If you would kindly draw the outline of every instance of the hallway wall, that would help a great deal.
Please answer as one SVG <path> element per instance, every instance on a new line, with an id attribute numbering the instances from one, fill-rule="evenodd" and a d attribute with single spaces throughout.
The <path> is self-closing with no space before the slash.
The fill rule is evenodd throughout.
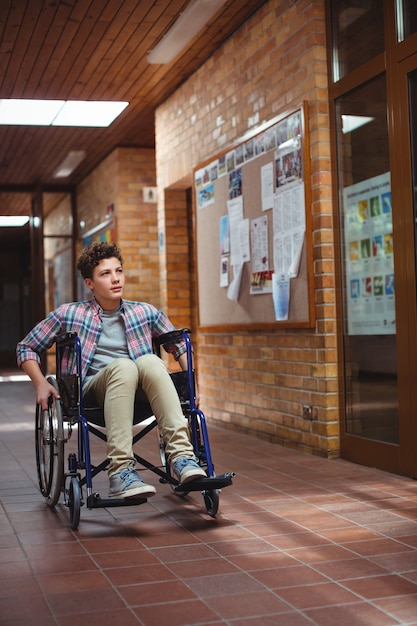
<path id="1" fill-rule="evenodd" d="M 152 302 L 156 306 L 160 306 L 159 278 L 159 260 L 156 204 L 144 201 L 143 188 L 156 186 L 155 155 L 153 150 L 133 148 L 118 148 L 105 159 L 77 188 L 78 220 L 85 220 L 85 227 L 82 232 L 87 232 L 99 224 L 106 223 L 111 205 L 117 243 L 121 247 L 127 281 L 125 295 L 127 299 Z"/>
<path id="2" fill-rule="evenodd" d="M 177 227 L 170 211 L 167 223 L 166 193 L 192 187 L 192 170 L 202 162 L 211 159 L 241 138 L 249 130 L 308 101 L 312 203 L 307 209 L 312 212 L 316 326 L 312 329 L 300 329 L 223 332 L 195 332 L 201 402 L 208 417 L 222 425 L 318 455 L 333 457 L 339 454 L 335 293 L 334 289 L 335 253 L 332 225 L 331 184 L 324 2 L 307 0 L 270 0 L 156 111 L 156 153 L 157 157 L 159 230 L 166 243 L 164 277 L 170 276 L 172 267 L 170 245 Z M 312 405 L 315 419 L 311 421 L 302 418 L 302 404 Z M 162 291 L 170 292 L 165 282 Z M 185 213 L 179 208 L 179 219 Z"/>

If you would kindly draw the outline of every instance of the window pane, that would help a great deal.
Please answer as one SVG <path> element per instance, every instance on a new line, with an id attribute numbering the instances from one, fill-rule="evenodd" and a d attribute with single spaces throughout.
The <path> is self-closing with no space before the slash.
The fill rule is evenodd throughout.
<path id="1" fill-rule="evenodd" d="M 417 32 L 417 5 L 416 0 L 397 0 L 397 14 L 398 18 L 397 23 L 397 27 L 398 31 L 397 36 L 399 41 L 401 41 L 413 33 Z"/>
<path id="2" fill-rule="evenodd" d="M 385 77 L 381 76 L 340 98 L 336 103 L 338 134 L 338 151 L 340 198 L 340 222 L 342 247 L 343 309 L 345 358 L 346 419 L 346 432 L 367 438 L 394 443 L 398 443 L 398 418 L 394 271 L 394 251 L 386 111 L 386 98 Z"/>
<path id="3" fill-rule="evenodd" d="M 333 42 L 333 80 L 336 82 L 353 70 L 384 51 L 383 12 L 383 4 L 381 0 L 331 0 L 331 7 Z"/>

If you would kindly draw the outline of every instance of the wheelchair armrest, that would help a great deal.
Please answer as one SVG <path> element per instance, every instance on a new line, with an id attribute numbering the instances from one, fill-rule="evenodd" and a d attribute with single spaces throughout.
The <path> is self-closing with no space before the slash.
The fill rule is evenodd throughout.
<path id="1" fill-rule="evenodd" d="M 187 328 L 179 329 L 171 331 L 153 339 L 154 344 L 158 347 L 170 343 L 181 340 L 184 334 L 190 334 L 191 330 Z"/>

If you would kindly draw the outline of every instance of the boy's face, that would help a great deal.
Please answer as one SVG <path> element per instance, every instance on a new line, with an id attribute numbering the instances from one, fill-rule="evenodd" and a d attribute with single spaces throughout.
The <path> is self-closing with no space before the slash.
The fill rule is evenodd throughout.
<path id="1" fill-rule="evenodd" d="M 108 259 L 103 259 L 94 269 L 92 279 L 88 278 L 85 279 L 85 284 L 93 293 L 100 306 L 105 310 L 113 310 L 119 305 L 122 295 L 125 282 L 125 277 L 123 272 L 123 268 L 116 256 Z"/>

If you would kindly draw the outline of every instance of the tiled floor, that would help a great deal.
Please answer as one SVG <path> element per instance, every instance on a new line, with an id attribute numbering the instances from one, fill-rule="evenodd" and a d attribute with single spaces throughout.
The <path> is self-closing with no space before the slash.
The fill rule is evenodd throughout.
<path id="1" fill-rule="evenodd" d="M 137 507 L 90 510 L 82 508 L 79 531 L 69 529 L 68 511 L 61 502 L 53 511 L 46 506 L 37 488 L 34 452 L 34 395 L 29 382 L 0 382 L 0 624 L 42 626 L 170 625 L 297 626 L 316 624 L 321 626 L 417 624 L 417 484 L 411 480 L 338 460 L 327 461 L 211 426 L 210 441 L 217 472 L 235 471 L 234 484 L 221 492 L 219 514 L 214 520 L 206 514 L 201 493 L 181 499 L 152 475 L 144 477 L 158 487 L 158 493 L 148 503 Z M 98 490 L 107 488 L 107 477 L 97 478 Z M 157 448 L 151 432 L 147 439 L 150 449 Z"/>

